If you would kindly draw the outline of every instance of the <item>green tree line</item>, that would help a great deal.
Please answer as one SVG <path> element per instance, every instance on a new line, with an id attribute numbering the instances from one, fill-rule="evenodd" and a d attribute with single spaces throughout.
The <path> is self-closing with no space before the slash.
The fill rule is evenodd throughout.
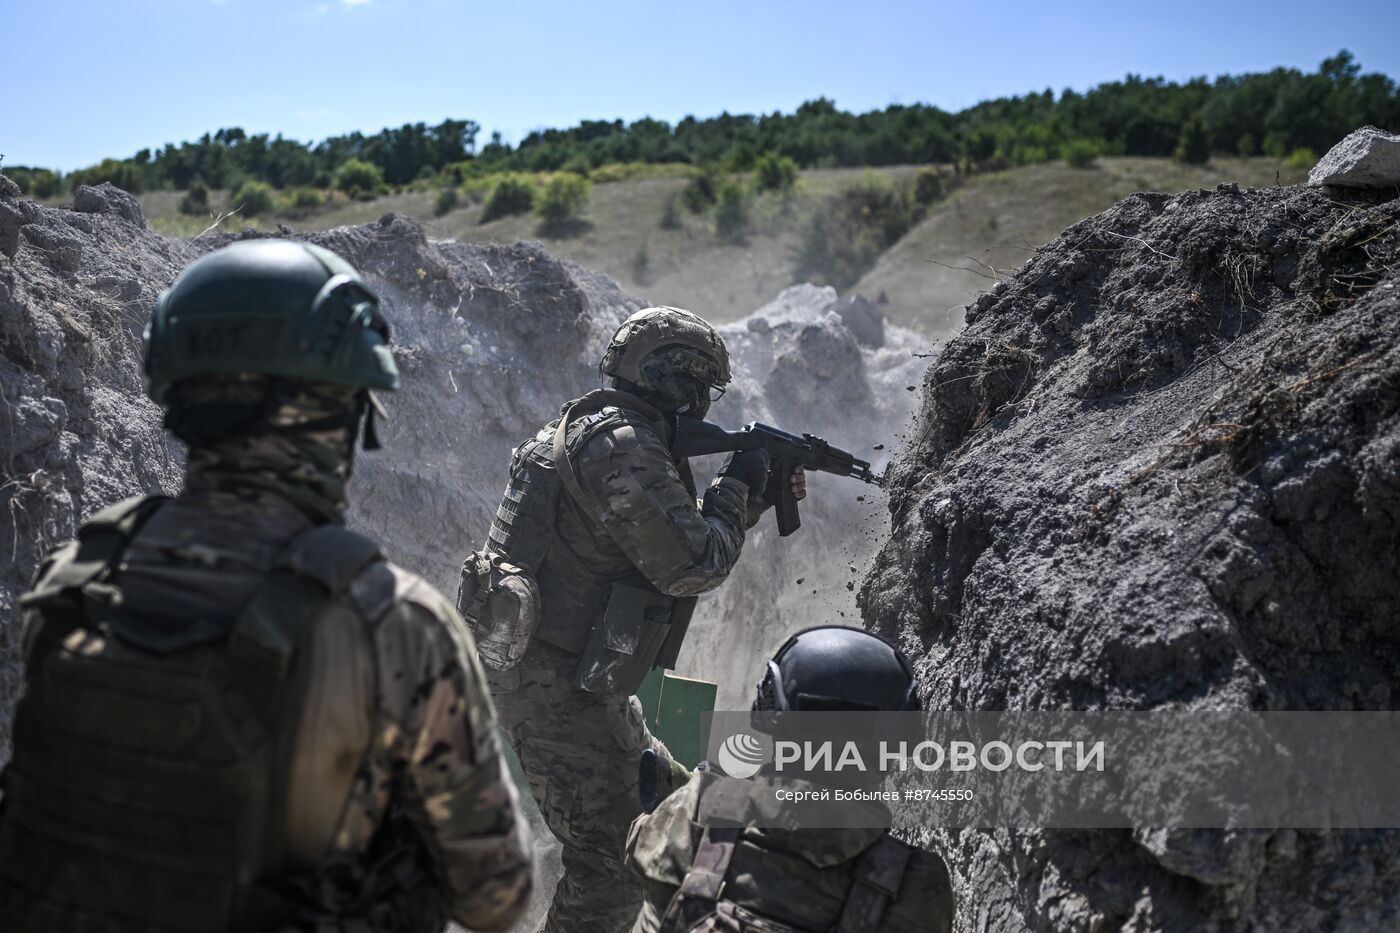
<path id="1" fill-rule="evenodd" d="M 534 131 L 512 146 L 496 134 L 478 148 L 479 125 L 471 120 L 446 120 L 433 127 L 420 122 L 370 135 L 354 133 L 312 144 L 229 129 L 72 172 L 66 177 L 40 169 L 4 169 L 28 191 L 41 196 L 106 179 L 129 190 L 185 188 L 197 180 L 213 188 L 232 188 L 252 180 L 279 188 L 333 186 L 336 172 L 351 159 L 378 167 L 384 183 L 399 186 L 419 180 L 503 172 L 589 172 L 605 165 L 625 163 L 690 163 L 747 172 L 768 153 L 788 157 L 804 168 L 949 162 L 984 168 L 1046 161 L 1077 145 L 1106 155 L 1167 156 L 1189 152 L 1285 155 L 1301 148 L 1321 153 L 1358 126 L 1368 123 L 1400 130 L 1400 92 L 1391 77 L 1363 71 L 1350 53 L 1342 50 L 1310 74 L 1291 68 L 1178 83 L 1132 75 L 1082 93 L 1047 91 L 987 101 L 954 114 L 926 104 L 896 105 L 860 114 L 843 111 L 826 98 L 809 101 L 790 114 L 724 114 L 703 119 L 688 116 L 674 125 L 653 119 L 582 122 L 573 128 Z"/>

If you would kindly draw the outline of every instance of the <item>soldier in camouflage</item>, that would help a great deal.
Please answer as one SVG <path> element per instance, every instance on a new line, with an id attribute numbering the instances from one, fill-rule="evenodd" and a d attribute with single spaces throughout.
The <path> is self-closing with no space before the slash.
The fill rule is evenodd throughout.
<path id="1" fill-rule="evenodd" d="M 665 792 L 667 780 L 657 781 L 649 755 L 642 768 L 649 812 L 633 822 L 627 844 L 627 866 L 645 882 L 646 898 L 631 933 L 739 933 L 752 930 L 780 933 L 948 933 L 954 913 L 949 873 L 941 857 L 898 840 L 889 833 L 890 813 L 881 802 L 845 803 L 839 828 L 802 828 L 779 800 L 777 790 L 800 792 L 818 789 L 813 783 L 792 781 L 768 767 L 749 780 L 734 779 L 713 768 L 699 771 L 657 804 L 653 790 Z M 804 631 L 789 639 L 770 662 L 754 702 L 754 728 L 772 733 L 786 711 L 894 711 L 919 709 L 911 668 L 903 654 L 874 635 L 852 628 L 825 626 Z"/>
<path id="2" fill-rule="evenodd" d="M 626 829 L 638 812 L 636 755 L 649 748 L 668 760 L 663 745 L 649 733 L 634 693 L 649 668 L 673 666 L 697 596 L 719 585 L 735 566 L 747 530 L 767 507 L 768 455 L 761 450 L 733 454 L 700 500 L 687 462 L 670 452 L 678 413 L 701 419 L 730 378 L 727 352 L 717 332 L 696 315 L 676 308 L 649 308 L 632 315 L 617 331 L 600 366 L 613 385 L 565 405 L 561 416 L 515 450 L 508 486 L 484 548 L 467 558 L 458 605 L 476 633 L 501 718 L 546 821 L 561 843 L 564 869 L 545 926 L 552 933 L 609 933 L 627 928 L 640 905 L 641 889 L 622 867 Z M 792 479 L 795 495 L 805 496 L 805 478 L 800 471 Z"/>
<path id="3" fill-rule="evenodd" d="M 151 395 L 167 407 L 167 426 L 190 446 L 186 478 L 179 496 L 132 499 L 100 512 L 48 560 L 27 597 L 26 678 L 0 810 L 0 930 L 4 933 L 151 933 L 335 931 L 441 933 L 451 917 L 475 930 L 506 930 L 520 917 L 531 892 L 532 871 L 524 825 L 493 726 L 493 712 L 471 637 L 453 607 L 424 581 L 385 560 L 374 542 L 344 529 L 345 490 L 358 437 L 373 447 L 371 389 L 397 389 L 398 377 L 376 300 L 347 263 L 328 251 L 285 240 L 238 242 L 190 265 L 157 305 L 145 342 Z"/>

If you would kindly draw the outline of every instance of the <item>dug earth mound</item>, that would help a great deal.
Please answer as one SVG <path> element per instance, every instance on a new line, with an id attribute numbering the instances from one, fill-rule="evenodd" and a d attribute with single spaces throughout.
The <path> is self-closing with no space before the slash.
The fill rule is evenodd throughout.
<path id="1" fill-rule="evenodd" d="M 1232 185 L 1173 196 L 1140 193 L 1071 228 L 966 310 L 967 325 L 926 371 L 914 434 L 892 467 L 890 535 L 860 593 L 865 622 L 914 654 L 929 707 L 972 710 L 1395 710 L 1400 699 L 1400 222 L 1400 199 L 1390 190 L 1292 187 L 1242 191 Z M 946 852 L 961 890 L 960 928 L 970 930 L 1375 930 L 1400 928 L 1400 834 L 1395 831 L 925 831 L 909 828 Z"/>

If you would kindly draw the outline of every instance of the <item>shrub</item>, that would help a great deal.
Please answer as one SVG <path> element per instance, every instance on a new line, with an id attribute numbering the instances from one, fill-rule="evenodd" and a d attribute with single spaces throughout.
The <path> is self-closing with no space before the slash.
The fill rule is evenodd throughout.
<path id="1" fill-rule="evenodd" d="M 921 169 L 915 174 L 913 188 L 913 198 L 918 205 L 926 207 L 944 195 L 945 184 L 942 174 L 935 168 L 927 167 Z"/>
<path id="2" fill-rule="evenodd" d="M 673 230 L 682 228 L 678 195 L 673 193 L 667 197 L 664 203 L 659 225 L 663 229 Z"/>
<path id="3" fill-rule="evenodd" d="M 632 278 L 634 282 L 644 286 L 650 284 L 650 262 L 648 248 L 644 242 L 638 248 L 632 259 L 631 266 Z"/>
<path id="4" fill-rule="evenodd" d="M 37 169 L 33 174 L 32 184 L 33 196 L 40 198 L 50 198 L 58 196 L 61 192 L 63 181 L 61 174 L 45 169 Z"/>
<path id="5" fill-rule="evenodd" d="M 717 236 L 726 242 L 733 243 L 743 242 L 749 229 L 750 215 L 748 195 L 740 186 L 731 181 L 726 181 L 719 190 L 715 212 L 715 228 Z"/>
<path id="6" fill-rule="evenodd" d="M 1271 131 L 1265 135 L 1261 148 L 1264 154 L 1278 158 L 1284 158 L 1289 151 L 1288 138 L 1286 134 L 1276 131 Z"/>
<path id="7" fill-rule="evenodd" d="M 1075 139 L 1064 144 L 1061 148 L 1061 156 L 1068 165 L 1075 168 L 1086 169 L 1094 166 L 1100 154 L 1100 146 L 1092 140 L 1086 139 Z"/>
<path id="8" fill-rule="evenodd" d="M 433 209 L 434 215 L 439 217 L 448 213 L 457 207 L 459 203 L 459 193 L 457 188 L 449 186 L 442 189 L 435 200 Z"/>
<path id="9" fill-rule="evenodd" d="M 338 167 L 334 173 L 333 186 L 355 199 L 368 200 L 387 190 L 382 171 L 377 165 L 352 157 Z"/>
<path id="10" fill-rule="evenodd" d="M 873 175 L 868 175 L 863 181 L 821 202 L 803 227 L 796 257 L 795 279 L 844 288 L 854 284 L 874 263 L 877 258 L 903 235 L 915 221 L 918 211 L 883 179 Z"/>
<path id="11" fill-rule="evenodd" d="M 1015 165 L 1029 165 L 1036 164 L 1050 160 L 1051 156 L 1049 149 L 1041 145 L 1030 144 L 1017 147 L 1013 154 L 1013 160 Z"/>
<path id="12" fill-rule="evenodd" d="M 181 214 L 196 216 L 208 214 L 210 210 L 209 201 L 209 187 L 197 176 L 190 184 L 185 194 L 178 203 L 178 209 Z"/>
<path id="13" fill-rule="evenodd" d="M 536 212 L 548 228 L 559 228 L 569 221 L 578 219 L 588 202 L 590 194 L 590 184 L 587 178 L 573 172 L 562 172 L 552 175 L 546 183 L 536 206 Z"/>
<path id="14" fill-rule="evenodd" d="M 487 174 L 469 178 L 459 186 L 459 193 L 469 204 L 481 204 L 488 198 L 501 176 L 497 174 Z"/>
<path id="15" fill-rule="evenodd" d="M 588 179 L 592 170 L 592 165 L 589 159 L 586 155 L 581 153 L 571 156 L 561 167 L 560 171 L 576 174 Z"/>
<path id="16" fill-rule="evenodd" d="M 589 179 L 598 184 L 648 179 L 665 178 L 691 177 L 697 174 L 697 169 L 688 163 L 674 162 L 653 163 L 637 162 L 604 164 L 589 171 Z"/>
<path id="17" fill-rule="evenodd" d="M 1286 163 L 1289 168 L 1306 171 L 1312 168 L 1317 162 L 1317 156 L 1311 148 L 1305 147 L 1300 147 L 1292 150 L 1286 158 Z"/>
<path id="18" fill-rule="evenodd" d="M 294 190 L 289 196 L 289 206 L 293 209 L 299 211 L 307 211 L 314 210 L 323 206 L 326 198 L 320 190 L 310 187 L 301 187 Z"/>
<path id="19" fill-rule="evenodd" d="M 1245 157 L 1256 156 L 1259 152 L 1259 146 L 1256 137 L 1250 133 L 1243 133 L 1237 141 L 1236 150 L 1239 156 Z"/>
<path id="20" fill-rule="evenodd" d="M 756 161 L 761 154 L 756 145 L 747 141 L 740 141 L 732 144 L 722 159 L 722 169 L 728 172 L 737 173 L 748 172 L 754 168 Z"/>
<path id="21" fill-rule="evenodd" d="M 1199 116 L 1191 116 L 1183 125 L 1174 157 L 1178 161 L 1188 164 L 1202 165 L 1208 162 L 1211 146 L 1209 134 L 1203 121 Z"/>
<path id="22" fill-rule="evenodd" d="M 481 215 L 479 223 L 486 223 L 500 217 L 529 212 L 534 205 L 536 194 L 536 188 L 527 177 L 513 174 L 506 174 L 498 177 L 492 186 Z"/>
<path id="23" fill-rule="evenodd" d="M 144 189 L 141 168 L 130 162 L 107 158 L 96 166 L 71 172 L 66 179 L 71 191 L 82 185 L 99 185 L 107 181 L 131 194 L 138 194 Z"/>
<path id="24" fill-rule="evenodd" d="M 42 168 L 17 167 L 0 169 L 8 177 L 18 185 L 23 193 L 30 197 L 43 199 L 57 196 L 62 191 L 62 177 L 53 171 Z"/>
<path id="25" fill-rule="evenodd" d="M 228 200 L 229 210 L 238 209 L 243 216 L 251 217 L 267 213 L 273 209 L 275 198 L 274 188 L 264 182 L 252 180 L 243 183 Z"/>
<path id="26" fill-rule="evenodd" d="M 721 182 L 718 170 L 711 166 L 692 178 L 684 190 L 682 197 L 687 208 L 694 213 L 701 213 L 717 202 Z"/>
<path id="27" fill-rule="evenodd" d="M 485 174 L 485 168 L 481 162 L 476 160 L 464 160 L 447 164 L 439 174 L 440 181 L 445 185 L 460 186 L 469 179 L 478 178 Z"/>
<path id="28" fill-rule="evenodd" d="M 789 157 L 766 152 L 757 158 L 753 168 L 755 187 L 760 191 L 790 191 L 794 186 L 798 176 L 798 167 L 795 161 Z"/>
<path id="29" fill-rule="evenodd" d="M 224 208 L 231 207 L 231 199 L 234 193 L 245 183 L 253 179 L 241 172 L 230 169 L 224 176 L 222 184 L 216 182 L 213 187 L 223 189 L 224 195 Z"/>

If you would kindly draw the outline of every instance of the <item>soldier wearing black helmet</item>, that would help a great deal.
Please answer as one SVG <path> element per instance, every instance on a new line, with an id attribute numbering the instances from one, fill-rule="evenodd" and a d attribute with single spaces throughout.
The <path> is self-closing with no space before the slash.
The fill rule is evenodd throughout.
<path id="1" fill-rule="evenodd" d="M 750 780 L 733 779 L 713 769 L 695 774 L 632 824 L 627 846 L 628 866 L 644 881 L 646 896 L 632 933 L 762 930 L 766 933 L 885 933 L 950 930 L 954 906 L 948 872 L 941 857 L 898 841 L 888 832 L 888 811 L 879 803 L 864 803 L 872 812 L 839 828 L 788 827 L 775 811 L 775 789 L 786 782 L 773 773 L 761 772 Z M 919 710 L 912 670 L 903 654 L 880 638 L 857 629 L 824 625 L 795 634 L 775 654 L 757 688 L 752 724 L 762 732 L 780 728 L 783 713 L 906 711 Z M 664 782 L 670 772 L 643 760 L 644 783 Z"/>
<path id="2" fill-rule="evenodd" d="M 485 544 L 465 564 L 458 606 L 475 632 L 501 717 L 545 819 L 562 844 L 564 870 L 546 922 L 546 931 L 611 933 L 630 925 L 641 899 L 640 888 L 621 866 L 626 830 L 638 812 L 636 759 L 643 748 L 666 754 L 646 728 L 634 692 L 649 668 L 673 666 L 697 597 L 724 581 L 738 559 L 746 533 L 767 506 L 768 455 L 762 449 L 732 455 L 699 501 L 688 463 L 671 452 L 677 414 L 701 419 L 730 380 L 728 353 L 718 333 L 701 318 L 680 308 L 656 307 L 635 312 L 617 330 L 599 367 L 613 385 L 565 405 L 560 416 L 514 451 L 508 486 Z M 794 495 L 805 496 L 805 476 L 793 477 Z"/>
<path id="3" fill-rule="evenodd" d="M 344 529 L 345 490 L 359 437 L 373 448 L 371 390 L 394 391 L 400 382 L 377 301 L 349 264 L 325 249 L 287 241 L 259 240 L 234 244 L 192 263 L 159 300 L 145 338 L 150 396 L 167 409 L 166 425 L 190 447 L 185 482 L 178 496 L 136 498 L 101 511 L 47 561 L 27 596 L 26 677 L 0 809 L 0 931 L 11 933 L 442 931 L 450 916 L 475 929 L 504 930 L 521 916 L 533 878 L 524 828 L 492 725 L 493 714 L 470 635 L 453 608 L 424 581 L 385 561 L 374 541 Z"/>

